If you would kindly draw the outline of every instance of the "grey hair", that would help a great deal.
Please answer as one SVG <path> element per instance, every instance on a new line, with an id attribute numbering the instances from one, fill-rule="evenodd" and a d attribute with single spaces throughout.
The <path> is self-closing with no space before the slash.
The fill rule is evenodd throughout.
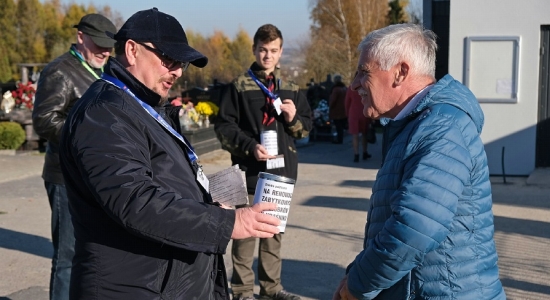
<path id="1" fill-rule="evenodd" d="M 422 26 L 409 23 L 391 25 L 371 32 L 360 42 L 358 49 L 360 52 L 367 51 L 367 57 L 372 60 L 378 63 L 381 70 L 388 70 L 397 64 L 402 61 L 406 61 L 410 64 L 412 73 L 420 75 L 425 75 L 435 77 L 435 65 L 437 45 L 436 40 L 437 36 L 430 30 L 424 29 Z"/>

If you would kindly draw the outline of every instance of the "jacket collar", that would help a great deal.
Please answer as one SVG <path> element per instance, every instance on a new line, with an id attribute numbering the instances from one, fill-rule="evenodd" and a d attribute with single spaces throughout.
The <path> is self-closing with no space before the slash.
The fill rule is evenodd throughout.
<path id="1" fill-rule="evenodd" d="M 110 57 L 104 69 L 105 73 L 116 78 L 122 82 L 142 101 L 153 107 L 158 106 L 162 97 L 147 87 L 133 76 L 133 75 L 124 68 L 124 66 L 113 57 Z"/>
<path id="2" fill-rule="evenodd" d="M 250 68 L 254 74 L 260 81 L 265 82 L 265 80 L 268 74 L 266 74 L 265 70 L 260 67 L 255 61 L 250 67 Z M 276 67 L 273 73 L 275 79 L 279 78 L 280 72 L 280 68 Z"/>
<path id="3" fill-rule="evenodd" d="M 415 107 L 405 120 L 416 117 L 421 112 L 428 108 L 438 104 L 446 104 L 454 106 L 463 111 L 469 116 L 475 124 L 480 134 L 484 123 L 484 116 L 478 101 L 477 99 L 469 89 L 454 79 L 451 75 L 448 74 L 434 84 L 427 94 L 423 96 Z M 380 123 L 384 126 L 391 122 L 397 122 L 387 118 L 380 118 Z"/>

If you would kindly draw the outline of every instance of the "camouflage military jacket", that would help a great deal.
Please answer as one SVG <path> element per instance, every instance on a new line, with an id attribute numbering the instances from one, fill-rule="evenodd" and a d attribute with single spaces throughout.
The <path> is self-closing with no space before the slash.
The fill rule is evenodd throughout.
<path id="1" fill-rule="evenodd" d="M 239 164 L 241 168 L 246 171 L 249 193 L 254 191 L 258 173 L 266 171 L 266 163 L 257 161 L 254 156 L 254 148 L 260 141 L 260 133 L 265 130 L 276 130 L 279 152 L 284 156 L 285 168 L 273 169 L 269 170 L 270 173 L 296 179 L 298 158 L 294 140 L 308 136 L 312 126 L 310 107 L 304 94 L 296 84 L 281 79 L 279 68 L 273 72 L 275 79 L 275 87 L 274 91 L 282 100 L 291 99 L 296 107 L 296 114 L 293 120 L 289 123 L 284 120 L 283 114 L 275 116 L 275 122 L 267 126 L 263 125 L 264 112 L 266 108 L 266 95 L 246 71 L 223 89 L 220 101 L 220 109 L 215 127 L 216 133 L 224 149 L 230 152 L 233 164 Z M 265 85 L 266 74 L 255 62 L 250 68 L 258 79 Z"/>

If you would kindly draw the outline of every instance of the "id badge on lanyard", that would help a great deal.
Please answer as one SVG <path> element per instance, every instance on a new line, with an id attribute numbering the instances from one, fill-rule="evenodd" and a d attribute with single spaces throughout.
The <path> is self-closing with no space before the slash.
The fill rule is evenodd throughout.
<path id="1" fill-rule="evenodd" d="M 204 188 L 207 193 L 209 193 L 209 180 L 206 175 L 205 175 L 201 166 L 199 166 L 196 172 L 197 173 L 196 178 L 198 183 Z"/>

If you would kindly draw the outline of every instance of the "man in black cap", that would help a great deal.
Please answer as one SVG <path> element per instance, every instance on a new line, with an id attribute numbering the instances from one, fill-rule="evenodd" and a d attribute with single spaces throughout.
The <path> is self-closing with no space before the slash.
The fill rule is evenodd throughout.
<path id="1" fill-rule="evenodd" d="M 108 60 L 102 80 L 94 82 L 72 110 L 63 129 L 60 152 L 61 165 L 65 178 L 75 230 L 76 243 L 70 294 L 72 299 L 229 299 L 223 256 L 230 238 L 241 239 L 253 236 L 267 238 L 278 233 L 279 219 L 260 212 L 277 209 L 275 204 L 267 203 L 236 210 L 225 209 L 213 202 L 209 192 L 209 183 L 202 170 L 192 146 L 182 134 L 178 117 L 179 107 L 163 108 L 169 90 L 190 64 L 202 68 L 207 64 L 208 59 L 189 45 L 184 30 L 175 18 L 154 8 L 138 12 L 128 19 L 117 34 L 107 33 L 115 39 L 115 57 Z"/>
<path id="2" fill-rule="evenodd" d="M 42 177 L 43 177 L 52 212 L 52 239 L 54 250 L 50 283 L 50 299 L 68 299 L 71 269 L 74 252 L 74 234 L 69 209 L 66 189 L 59 162 L 59 145 L 60 133 L 69 111 L 92 83 L 99 78 L 102 72 L 102 68 L 110 54 L 115 41 L 106 36 L 105 31 L 113 31 L 117 29 L 110 20 L 100 14 L 90 14 L 83 17 L 74 27 L 78 29 L 76 43 L 71 46 L 69 51 L 55 59 L 44 68 L 37 85 L 37 91 L 32 115 L 34 128 L 40 137 L 48 141 L 47 145 Z"/>

